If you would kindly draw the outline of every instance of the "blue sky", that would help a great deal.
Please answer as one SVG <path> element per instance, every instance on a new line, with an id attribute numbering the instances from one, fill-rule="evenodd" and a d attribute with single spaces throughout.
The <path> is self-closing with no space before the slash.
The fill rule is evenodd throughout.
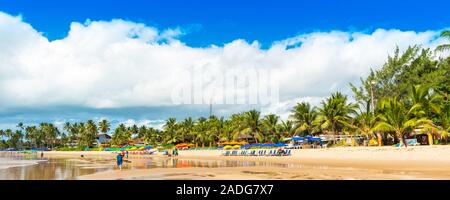
<path id="1" fill-rule="evenodd" d="M 280 86 L 280 102 L 273 105 L 215 105 L 214 115 L 226 116 L 233 112 L 256 108 L 264 113 L 276 113 L 286 120 L 290 109 L 296 102 L 307 101 L 316 105 L 331 92 L 341 91 L 349 95 L 348 82 L 355 83 L 372 68 L 379 68 L 397 45 L 402 49 L 410 45 L 418 44 L 432 48 L 442 42 L 438 39 L 439 31 L 450 27 L 449 1 L 358 1 L 354 0 L 340 1 L 327 0 L 308 1 L 268 0 L 250 1 L 238 0 L 216 1 L 197 0 L 185 1 L 178 0 L 156 1 L 132 0 L 84 0 L 70 1 L 42 0 L 38 2 L 33 0 L 0 0 L 0 100 L 0 128 L 13 128 L 17 122 L 36 123 L 43 121 L 59 123 L 66 121 L 107 118 L 115 123 L 135 123 L 158 126 L 167 118 L 173 116 L 180 120 L 188 116 L 198 117 L 209 115 L 208 104 L 175 106 L 170 104 L 170 89 L 185 77 L 177 75 L 178 70 L 197 65 L 204 65 L 223 70 L 232 68 L 243 69 L 251 67 L 280 70 L 282 74 Z M 127 38 L 138 29 L 137 38 Z M 160 43 L 162 37 L 167 44 Z"/>
<path id="2" fill-rule="evenodd" d="M 312 1 L 292 0 L 279 0 L 275 1 L 261 0 L 228 0 L 224 1 L 214 0 L 166 0 L 162 1 L 142 0 L 78 0 L 74 1 L 40 0 L 38 4 L 33 0 L 0 0 L 0 10 L 15 15 L 22 14 L 25 21 L 33 25 L 38 31 L 42 32 L 50 39 L 57 39 L 65 37 L 69 29 L 69 24 L 74 21 L 83 22 L 87 19 L 96 20 L 108 20 L 119 18 L 143 23 L 163 29 L 179 27 L 190 33 L 183 37 L 182 41 L 191 46 L 207 46 L 211 44 L 221 45 L 238 38 L 246 39 L 250 41 L 257 40 L 267 47 L 271 42 L 304 33 L 319 31 L 339 30 L 348 31 L 372 31 L 377 28 L 409 30 L 421 31 L 445 27 L 450 20 L 448 12 L 450 2 L 445 0 L 414 1 L 408 0 L 393 1 L 389 0 L 368 1 L 354 0 L 316 0 Z"/>

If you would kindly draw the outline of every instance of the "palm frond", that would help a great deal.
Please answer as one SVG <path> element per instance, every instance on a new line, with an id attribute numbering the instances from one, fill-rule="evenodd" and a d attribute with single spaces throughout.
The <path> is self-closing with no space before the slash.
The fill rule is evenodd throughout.
<path id="1" fill-rule="evenodd" d="M 435 51 L 440 52 L 441 52 L 445 51 L 450 50 L 450 44 L 442 44 L 444 45 L 440 45 L 436 47 Z"/>
<path id="2" fill-rule="evenodd" d="M 375 127 L 370 130 L 372 131 L 395 131 L 395 128 L 391 125 L 385 122 L 379 122 L 379 124 L 378 122 L 376 126 L 375 124 Z"/>

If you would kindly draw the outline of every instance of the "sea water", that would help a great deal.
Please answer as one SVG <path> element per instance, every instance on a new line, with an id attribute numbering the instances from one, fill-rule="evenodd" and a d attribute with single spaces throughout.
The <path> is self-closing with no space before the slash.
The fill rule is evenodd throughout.
<path id="1" fill-rule="evenodd" d="M 6 156 L 0 156 L 0 170 L 3 169 L 7 169 L 13 167 L 21 167 L 38 164 L 40 160 L 26 160 L 18 159 L 14 157 Z"/>

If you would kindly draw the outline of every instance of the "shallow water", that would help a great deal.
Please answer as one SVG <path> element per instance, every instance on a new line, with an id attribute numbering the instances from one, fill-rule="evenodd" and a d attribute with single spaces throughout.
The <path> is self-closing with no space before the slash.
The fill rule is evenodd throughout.
<path id="1" fill-rule="evenodd" d="M 0 155 L 0 180 L 60 180 L 75 179 L 80 176 L 116 169 L 114 158 L 90 157 L 83 160 L 71 158 L 45 158 L 41 159 L 35 154 L 27 154 L 5 155 Z M 201 168 L 243 167 L 250 167 L 255 166 L 273 168 L 292 168 L 315 169 L 326 170 L 331 169 L 327 166 L 315 165 L 288 164 L 259 161 L 244 161 L 222 160 L 181 159 L 175 158 L 151 158 L 147 157 L 141 162 L 125 162 L 123 168 L 128 169 L 170 168 L 186 168 L 190 167 Z M 400 172 L 386 171 L 382 170 L 375 173 L 386 174 L 397 174 L 406 175 Z M 360 171 L 369 172 L 365 169 L 344 168 L 340 168 L 340 170 L 349 171 Z"/>
<path id="2" fill-rule="evenodd" d="M 84 161 L 78 159 L 58 158 L 45 158 L 41 159 L 37 154 L 17 154 L 15 155 L 0 155 L 0 180 L 59 180 L 74 179 L 79 176 L 115 169 L 116 167 L 113 159 L 97 158 L 90 158 Z M 294 164 L 285 164 L 264 162 L 244 161 L 216 160 L 203 160 L 187 159 L 169 158 L 165 159 L 155 158 L 148 158 L 143 162 L 127 163 L 125 162 L 123 167 L 126 169 L 138 169 L 161 168 L 184 168 L 188 167 L 205 168 L 234 167 L 243 167 L 256 166 L 298 168 L 303 166 Z"/>
<path id="3" fill-rule="evenodd" d="M 0 161 L 4 164 L 0 164 L 4 167 L 0 169 L 0 180 L 58 180 L 73 179 L 78 176 L 85 175 L 107 170 L 112 169 L 113 165 L 108 165 L 104 167 L 100 167 L 92 168 L 82 166 L 80 163 L 68 161 L 67 159 L 41 159 L 35 155 L 28 155 L 20 156 L 1 156 Z"/>

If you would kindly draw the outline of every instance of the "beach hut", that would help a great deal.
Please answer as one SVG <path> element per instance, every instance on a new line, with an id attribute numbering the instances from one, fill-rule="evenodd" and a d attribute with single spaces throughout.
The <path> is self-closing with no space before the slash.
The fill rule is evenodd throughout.
<path id="1" fill-rule="evenodd" d="M 97 145 L 100 146 L 98 147 L 105 146 L 109 145 L 109 141 L 111 140 L 111 136 L 110 136 L 107 134 L 100 134 L 96 139 Z"/>

